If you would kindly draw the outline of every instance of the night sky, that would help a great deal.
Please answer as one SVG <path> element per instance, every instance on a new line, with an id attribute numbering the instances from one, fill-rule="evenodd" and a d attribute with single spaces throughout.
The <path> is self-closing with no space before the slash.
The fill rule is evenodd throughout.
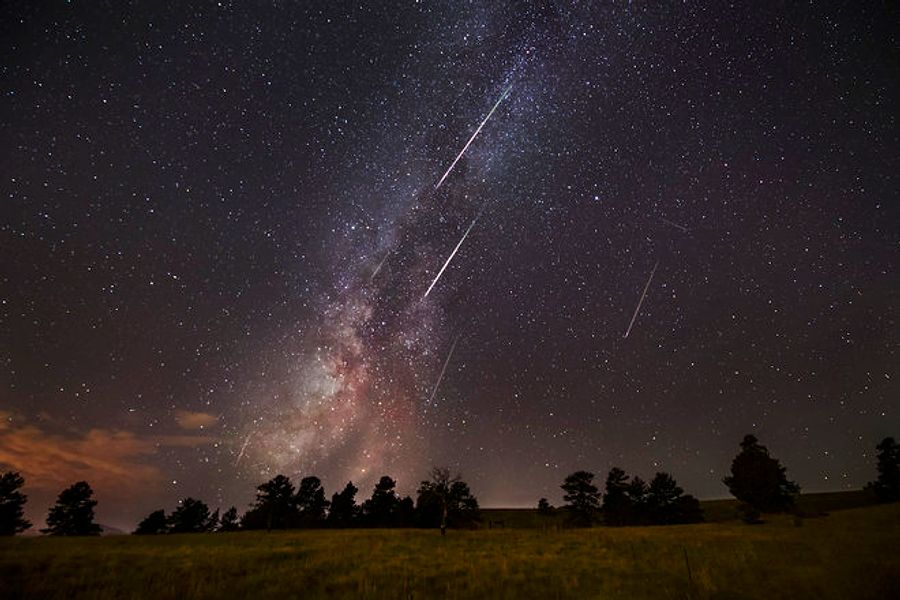
<path id="1" fill-rule="evenodd" d="M 277 474 L 321 476 L 329 494 L 352 478 L 366 498 L 378 476 L 390 473 L 409 494 L 434 464 L 459 470 L 484 506 L 533 506 L 541 495 L 560 503 L 562 478 L 576 469 L 591 469 L 602 479 L 612 465 L 647 478 L 664 469 L 700 498 L 728 495 L 721 481 L 744 433 L 754 432 L 807 491 L 857 488 L 875 477 L 874 446 L 885 435 L 900 435 L 897 335 L 900 165 L 898 11 L 888 3 L 745 5 L 688 3 L 664 9 L 653 3 L 398 2 L 144 3 L 4 2 L 0 24 L 0 467 L 23 472 L 31 517 L 39 521 L 58 491 L 79 478 L 93 483 L 100 522 L 123 527 L 186 496 L 245 510 L 256 485 Z"/>

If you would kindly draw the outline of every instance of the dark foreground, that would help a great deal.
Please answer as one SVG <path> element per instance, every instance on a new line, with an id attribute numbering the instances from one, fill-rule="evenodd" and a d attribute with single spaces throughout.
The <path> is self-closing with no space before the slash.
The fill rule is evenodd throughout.
<path id="1" fill-rule="evenodd" d="M 844 510 L 799 522 L 789 517 L 778 517 L 763 525 L 749 526 L 736 522 L 681 526 L 577 530 L 505 529 L 450 532 L 446 538 L 426 530 L 373 530 L 264 532 L 146 537 L 125 536 L 85 539 L 15 538 L 0 540 L 0 598 L 334 598 L 600 598 L 888 598 L 900 588 L 900 504 Z"/>

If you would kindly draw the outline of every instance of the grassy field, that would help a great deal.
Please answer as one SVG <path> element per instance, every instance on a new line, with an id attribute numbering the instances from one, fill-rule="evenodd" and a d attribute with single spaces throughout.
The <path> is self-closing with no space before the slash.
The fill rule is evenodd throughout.
<path id="1" fill-rule="evenodd" d="M 663 527 L 571 529 L 502 529 L 450 532 L 445 539 L 432 530 L 370 530 L 266 532 L 138 537 L 126 536 L 84 539 L 12 538 L 0 540 L 0 598 L 256 598 L 269 596 L 284 598 L 716 598 L 888 598 L 900 588 L 900 504 L 835 511 L 827 516 L 796 521 L 791 517 L 774 517 L 764 525 L 750 526 L 735 522 Z"/>

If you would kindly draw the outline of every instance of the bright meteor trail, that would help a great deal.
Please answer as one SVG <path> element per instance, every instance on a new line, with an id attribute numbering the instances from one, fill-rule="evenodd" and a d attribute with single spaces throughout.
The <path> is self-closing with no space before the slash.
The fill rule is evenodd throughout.
<path id="1" fill-rule="evenodd" d="M 507 96 L 512 88 L 511 84 L 501 95 L 487 115 L 483 120 L 465 145 L 436 185 L 435 188 L 437 190 L 448 176 L 458 161 L 463 155 L 500 104 Z"/>
<path id="2" fill-rule="evenodd" d="M 429 294 L 461 246 L 480 216 L 480 212 L 473 220 L 454 249 L 445 262 L 433 281 L 424 294 L 422 300 L 424 300 Z"/>
<path id="3" fill-rule="evenodd" d="M 238 456 L 234 464 L 236 467 L 244 455 L 247 447 L 253 434 L 252 430 L 246 437 L 241 448 Z"/>
<path id="4" fill-rule="evenodd" d="M 653 268 L 645 286 L 630 323 L 624 335 L 624 339 L 628 337 L 638 315 L 643 302 L 645 298 L 653 277 L 660 261 L 657 261 Z"/>

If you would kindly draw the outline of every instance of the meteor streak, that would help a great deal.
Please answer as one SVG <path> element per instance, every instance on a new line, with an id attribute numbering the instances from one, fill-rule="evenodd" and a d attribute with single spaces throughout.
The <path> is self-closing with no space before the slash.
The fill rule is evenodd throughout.
<path id="1" fill-rule="evenodd" d="M 512 88 L 511 84 L 502 94 L 489 112 L 472 135 L 441 178 L 440 179 L 434 189 L 437 190 L 448 176 L 458 161 L 463 155 L 480 132 L 483 127 L 502 101 L 507 97 Z"/>
<path id="2" fill-rule="evenodd" d="M 390 255 L 390 250 L 388 250 L 383 258 L 379 263 L 371 275 L 369 279 L 370 283 L 371 283 L 380 271 Z"/>
<path id="3" fill-rule="evenodd" d="M 235 466 L 237 466 L 244 455 L 247 447 L 253 434 L 253 431 L 247 435 L 237 458 L 235 462 Z"/>
<path id="4" fill-rule="evenodd" d="M 429 294 L 461 246 L 480 216 L 480 212 L 473 220 L 452 252 L 449 256 L 431 284 L 426 291 L 422 298 L 423 301 Z"/>
<path id="5" fill-rule="evenodd" d="M 460 336 L 457 336 L 454 340 L 444 362 L 438 378 L 433 390 L 428 400 L 428 404 L 431 404 L 440 386 L 445 374 L 448 365 L 451 359 Z"/>
<path id="6" fill-rule="evenodd" d="M 662 217 L 660 217 L 661 221 L 679 229 L 680 230 L 685 233 L 688 233 L 688 228 L 684 226 L 674 222 Z"/>
<path id="7" fill-rule="evenodd" d="M 630 323 L 624 335 L 624 339 L 628 337 L 638 315 L 643 302 L 645 298 L 653 277 L 660 261 L 657 261 L 653 268 L 645 286 Z"/>

